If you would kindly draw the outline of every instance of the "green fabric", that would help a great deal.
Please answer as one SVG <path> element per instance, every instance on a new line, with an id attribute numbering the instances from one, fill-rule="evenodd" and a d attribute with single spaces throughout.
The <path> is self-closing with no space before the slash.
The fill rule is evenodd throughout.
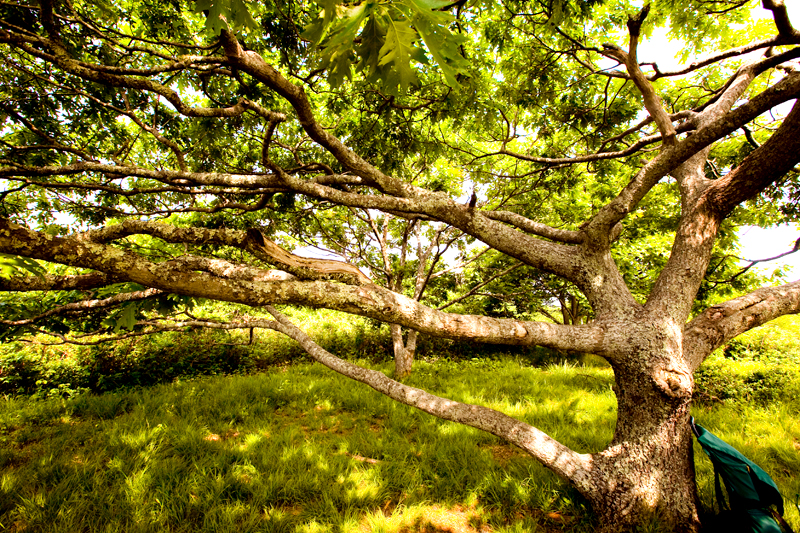
<path id="1" fill-rule="evenodd" d="M 718 475 L 722 478 L 729 493 L 731 509 L 753 509 L 764 508 L 775 505 L 780 515 L 784 512 L 783 499 L 775 483 L 769 475 L 757 465 L 748 459 L 737 450 L 701 426 L 695 424 L 696 436 L 704 451 L 710 458 Z M 763 531 L 757 528 L 752 531 Z"/>
<path id="2" fill-rule="evenodd" d="M 703 531 L 709 533 L 791 533 L 791 530 L 783 531 L 777 521 L 764 509 L 750 509 L 748 510 L 742 510 L 726 511 L 714 517 L 704 521 L 703 526 Z"/>
<path id="3" fill-rule="evenodd" d="M 742 526 L 742 530 L 747 531 L 751 531 L 755 533 L 783 533 L 779 525 L 773 517 L 762 509 L 751 509 L 743 513 L 744 518 Z"/>

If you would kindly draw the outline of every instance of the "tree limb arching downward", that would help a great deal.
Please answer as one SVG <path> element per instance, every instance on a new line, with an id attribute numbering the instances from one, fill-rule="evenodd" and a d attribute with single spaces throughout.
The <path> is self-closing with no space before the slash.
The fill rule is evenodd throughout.
<path id="1" fill-rule="evenodd" d="M 271 306 L 266 306 L 267 311 L 275 317 L 276 321 L 274 328 L 298 342 L 306 352 L 317 361 L 339 373 L 367 385 L 393 399 L 443 419 L 457 422 L 486 431 L 509 441 L 536 457 L 557 474 L 568 479 L 581 488 L 587 481 L 587 472 L 591 467 L 591 456 L 576 453 L 537 429 L 495 410 L 480 406 L 466 404 L 442 398 L 427 392 L 390 379 L 380 372 L 363 368 L 334 356 L 320 347 L 301 330 L 292 324 L 287 317 Z"/>
<path id="2" fill-rule="evenodd" d="M 3 320 L 43 331 L 50 319 L 131 304 L 138 297 L 181 295 L 259 307 L 285 304 L 328 308 L 446 338 L 597 354 L 613 365 L 618 408 L 613 440 L 591 456 L 571 451 L 532 427 L 480 407 L 451 403 L 325 354 L 273 307 L 275 321 L 218 323 L 198 316 L 139 316 L 128 335 L 195 327 L 273 327 L 293 338 L 318 359 L 398 400 L 415 404 L 435 415 L 480 427 L 506 438 L 576 486 L 597 513 L 599 532 L 634 530 L 649 516 L 659 516 L 674 530 L 695 533 L 700 527 L 687 428 L 694 387 L 692 373 L 714 348 L 755 325 L 798 310 L 796 284 L 757 289 L 756 278 L 741 277 L 750 292 L 704 310 L 708 265 L 730 270 L 731 240 L 718 239 L 719 228 L 741 224 L 750 200 L 786 202 L 800 153 L 797 110 L 783 117 L 777 107 L 800 96 L 800 77 L 792 68 L 800 53 L 797 35 L 781 0 L 765 0 L 776 27 L 752 31 L 753 41 L 712 39 L 714 24 L 726 24 L 727 8 L 706 21 L 679 0 L 646 22 L 660 23 L 678 12 L 694 30 L 707 58 L 666 73 L 639 56 L 646 11 L 624 0 L 619 8 L 631 10 L 628 48 L 599 47 L 611 23 L 604 11 L 571 12 L 568 24 L 544 11 L 514 13 L 507 4 L 458 5 L 459 25 L 476 37 L 451 48 L 432 39 L 394 3 L 357 3 L 365 18 L 349 20 L 351 33 L 298 48 L 269 18 L 270 32 L 238 29 L 235 20 L 211 38 L 183 0 L 158 7 L 176 16 L 159 18 L 170 31 L 150 27 L 151 3 L 135 1 L 94 11 L 77 2 L 0 5 L 0 88 L 4 101 L 0 145 L 0 249 L 6 277 L 0 287 L 14 301 L 35 297 L 35 291 L 71 291 L 65 303 Z M 540 301 L 579 301 L 586 325 L 521 319 L 536 290 Z M 374 46 L 382 25 L 365 26 L 373 14 L 407 27 L 408 61 L 436 60 L 413 72 L 390 46 Z M 498 284 L 494 272 L 512 276 L 520 313 L 505 318 L 474 290 Z M 298 257 L 290 246 L 315 243 L 342 254 L 346 263 Z M 603 52 L 626 67 L 602 73 L 595 63 Z M 459 264 L 434 272 L 448 247 L 459 254 Z M 286 21 L 266 3 L 258 9 L 294 28 L 313 21 Z M 641 238 L 668 234 L 649 256 Z M 435 308 L 454 300 L 464 313 L 447 313 Z M 765 55 L 736 65 L 735 59 L 760 49 Z M 141 35 L 115 23 L 126 16 Z M 444 11 L 425 20 L 450 20 Z"/>

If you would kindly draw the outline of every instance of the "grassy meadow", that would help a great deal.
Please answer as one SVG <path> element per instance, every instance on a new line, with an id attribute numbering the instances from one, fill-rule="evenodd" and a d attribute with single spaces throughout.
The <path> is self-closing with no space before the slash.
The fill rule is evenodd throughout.
<path id="1" fill-rule="evenodd" d="M 490 435 L 420 413 L 306 360 L 288 341 L 264 332 L 253 346 L 233 346 L 242 339 L 201 335 L 137 341 L 134 346 L 76 349 L 9 349 L 0 354 L 0 387 L 6 387 L 0 402 L 0 531 L 239 532 L 437 532 L 592 532 L 592 517 L 579 495 L 528 456 Z M 593 359 L 578 364 L 536 351 L 475 353 L 467 346 L 427 343 L 408 383 L 457 400 L 491 406 L 536 425 L 574 449 L 587 452 L 601 449 L 612 438 L 615 410 L 611 370 Z M 694 414 L 699 422 L 765 468 L 777 482 L 786 498 L 788 523 L 800 530 L 794 494 L 800 494 L 800 375 L 797 321 L 791 317 L 752 333 L 713 356 L 698 374 L 698 399 Z M 327 348 L 385 372 L 391 372 L 385 333 L 366 322 L 339 320 L 334 314 L 297 315 Z M 704 507 L 715 505 L 711 464 L 697 447 L 698 484 Z"/>

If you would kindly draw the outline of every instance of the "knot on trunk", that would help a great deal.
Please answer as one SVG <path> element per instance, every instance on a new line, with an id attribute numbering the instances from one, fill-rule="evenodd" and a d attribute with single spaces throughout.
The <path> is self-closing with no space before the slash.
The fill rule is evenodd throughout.
<path id="1" fill-rule="evenodd" d="M 691 397 L 693 389 L 693 378 L 690 372 L 686 370 L 671 368 L 657 370 L 653 377 L 656 384 L 659 390 L 668 397 L 678 399 L 683 399 Z"/>

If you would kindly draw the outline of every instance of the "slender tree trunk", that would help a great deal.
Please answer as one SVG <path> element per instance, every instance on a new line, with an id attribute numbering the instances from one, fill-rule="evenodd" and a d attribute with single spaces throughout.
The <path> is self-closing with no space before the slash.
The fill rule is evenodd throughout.
<path id="1" fill-rule="evenodd" d="M 409 360 L 409 372 L 410 374 L 411 366 L 414 362 L 415 356 L 418 336 L 418 332 L 414 330 L 408 329 L 406 336 L 406 348 L 407 356 Z"/>
<path id="2" fill-rule="evenodd" d="M 416 348 L 417 332 L 413 330 L 409 330 L 407 334 L 407 341 L 403 341 L 403 334 L 401 326 L 393 323 L 390 328 L 392 337 L 395 365 L 394 377 L 398 379 L 404 378 L 411 374 Z"/>

